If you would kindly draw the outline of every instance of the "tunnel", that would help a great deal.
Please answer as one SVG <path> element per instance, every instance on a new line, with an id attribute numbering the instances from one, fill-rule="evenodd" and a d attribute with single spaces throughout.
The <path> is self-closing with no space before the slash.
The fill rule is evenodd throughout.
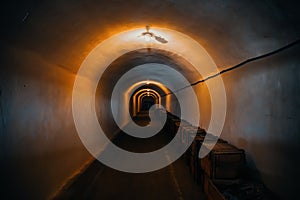
<path id="1" fill-rule="evenodd" d="M 1 15 L 1 30 L 0 115 L 1 199 L 181 199 L 196 200 L 297 199 L 300 162 L 298 154 L 300 137 L 299 113 L 300 109 L 300 27 L 299 2 L 290 0 L 232 1 L 179 0 L 125 1 L 116 0 L 108 1 L 79 0 L 73 1 L 12 1 L 3 3 Z"/>

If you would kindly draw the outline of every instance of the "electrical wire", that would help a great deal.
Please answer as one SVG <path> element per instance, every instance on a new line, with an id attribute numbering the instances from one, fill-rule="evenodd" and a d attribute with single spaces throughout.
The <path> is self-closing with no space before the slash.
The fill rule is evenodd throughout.
<path id="1" fill-rule="evenodd" d="M 300 39 L 298 39 L 280 48 L 262 55 L 250 58 L 238 64 L 223 70 L 213 75 L 207 77 L 203 79 L 191 84 L 181 88 L 173 92 L 168 93 L 162 96 L 162 97 L 176 93 L 189 87 L 191 87 L 204 82 L 208 80 L 216 77 L 220 75 L 228 72 L 238 68 L 242 67 L 247 64 L 252 62 L 255 61 L 268 57 L 283 51 L 292 47 L 300 43 Z"/>

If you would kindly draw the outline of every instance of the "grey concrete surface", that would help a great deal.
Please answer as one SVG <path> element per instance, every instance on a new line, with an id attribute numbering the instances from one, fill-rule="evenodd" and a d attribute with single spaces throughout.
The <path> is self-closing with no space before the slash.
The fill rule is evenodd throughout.
<path id="1" fill-rule="evenodd" d="M 145 1 L 136 0 L 124 1 L 119 0 L 107 1 L 84 0 L 68 1 L 31 1 L 11 1 L 3 3 L 0 21 L 1 25 L 0 38 L 1 65 L 0 80 L 0 132 L 1 180 L 1 193 L 8 199 L 45 199 L 50 197 L 92 156 L 84 149 L 75 129 L 71 111 L 71 97 L 75 76 L 83 60 L 95 46 L 112 35 L 129 29 L 149 25 L 163 27 L 176 30 L 190 36 L 202 45 L 220 68 L 231 66 L 249 58 L 277 48 L 299 37 L 299 3 L 295 1 L 272 0 L 256 1 L 249 0 L 217 1 L 193 0 L 185 1 L 169 0 L 163 1 L 159 0 Z M 289 63 L 290 56 L 286 56 L 259 66 L 263 71 L 249 71 L 235 75 L 229 74 L 224 77 L 229 99 L 229 110 L 224 132 L 224 137 L 236 144 L 249 150 L 249 154 L 271 189 L 277 191 L 283 181 L 288 189 L 294 184 L 281 176 L 291 177 L 282 171 L 294 172 L 298 146 L 289 144 L 299 141 L 298 113 L 299 107 L 299 63 Z M 196 89 L 199 97 L 199 102 L 205 114 L 201 122 L 204 127 L 209 121 L 210 113 L 208 95 L 205 89 Z M 99 113 L 109 121 L 108 129 L 116 130 L 109 113 Z M 100 97 L 97 102 L 102 106 L 109 106 L 109 100 Z M 266 81 L 261 84 L 254 85 L 245 83 L 242 80 Z M 109 79 L 102 87 L 104 93 L 110 93 Z M 276 150 L 276 154 L 264 153 L 263 149 Z M 269 71 L 269 63 L 279 65 Z M 119 77 L 125 72 L 121 70 L 114 77 Z M 283 82 L 277 82 L 281 75 L 285 78 Z M 253 113 L 257 110 L 263 110 L 264 114 Z M 269 91 L 270 83 L 274 83 L 274 88 Z M 295 49 L 294 56 L 300 54 Z M 269 75 L 264 78 L 259 76 L 265 74 Z M 108 133 L 113 137 L 114 131 Z M 255 130 L 250 128 L 256 126 Z"/>
<path id="2" fill-rule="evenodd" d="M 180 158 L 175 162 L 167 167 L 153 172 L 138 174 L 121 172 L 105 166 L 98 161 L 93 162 L 85 172 L 78 177 L 70 187 L 64 190 L 61 194 L 56 197 L 57 200 L 72 199 L 95 199 L 108 200 L 113 199 L 136 200 L 142 199 L 149 200 L 157 199 L 160 200 L 167 200 L 171 199 L 178 200 L 205 200 L 205 197 L 200 186 L 193 182 L 193 179 L 185 162 L 184 158 Z M 160 148 L 171 139 L 169 133 L 165 131 L 162 131 L 151 138 L 146 139 L 140 139 L 133 137 L 121 132 L 114 141 L 115 144 L 124 149 L 134 152 L 148 152 Z M 147 125 L 148 118 L 139 116 L 134 119 L 139 125 Z"/>
<path id="3" fill-rule="evenodd" d="M 225 122 L 221 137 L 237 146 L 246 150 L 247 156 L 248 164 L 254 171 L 253 176 L 263 180 L 268 187 L 283 199 L 292 199 L 296 197 L 298 193 L 298 187 L 300 160 L 298 153 L 300 149 L 299 145 L 300 137 L 299 132 L 300 126 L 299 122 L 300 118 L 299 114 L 300 106 L 300 87 L 299 83 L 300 65 L 300 44 L 290 49 L 267 58 L 250 63 L 239 69 L 226 73 L 222 75 L 226 89 L 227 99 L 227 109 Z M 194 87 L 198 95 L 201 113 L 201 120 L 200 124 L 207 130 L 210 119 L 210 99 L 208 91 L 204 84 L 200 84 Z"/>

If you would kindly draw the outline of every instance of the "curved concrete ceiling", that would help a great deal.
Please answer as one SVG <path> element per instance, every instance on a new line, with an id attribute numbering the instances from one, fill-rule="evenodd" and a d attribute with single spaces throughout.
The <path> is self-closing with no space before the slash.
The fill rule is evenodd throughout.
<path id="1" fill-rule="evenodd" d="M 150 82 L 147 83 L 147 81 L 146 81 L 146 85 L 144 85 L 138 88 L 133 92 L 131 97 L 130 100 L 130 105 L 132 105 L 133 109 L 132 115 L 136 115 L 137 113 L 139 103 L 140 95 L 147 92 L 147 90 L 154 91 L 155 91 L 157 97 L 159 102 L 158 103 L 164 107 L 169 107 L 165 104 L 169 103 L 170 99 L 170 97 L 167 97 L 166 94 L 168 94 L 171 92 L 168 87 L 163 87 L 163 85 L 159 86 L 161 85 L 150 84 Z M 173 96 L 173 100 L 174 104 L 178 105 L 178 101 L 176 97 L 177 96 Z M 165 97 L 166 98 L 161 98 L 161 97 Z M 146 91 L 144 91 L 145 89 Z"/>
<path id="2" fill-rule="evenodd" d="M 119 32 L 138 27 L 143 27 L 149 24 L 153 26 L 169 28 L 189 35 L 205 48 L 219 67 L 234 65 L 247 58 L 261 54 L 279 47 L 295 39 L 299 34 L 299 16 L 293 3 L 281 0 L 265 1 L 187 1 L 179 1 L 173 0 L 161 1 L 157 0 L 147 1 L 130 0 L 125 3 L 121 1 L 95 1 L 91 0 L 65 1 L 31 1 L 24 3 L 19 2 L 17 8 L 14 1 L 6 6 L 3 13 L 5 17 L 5 29 L 1 30 L 2 43 L 10 45 L 13 52 L 15 48 L 27 52 L 31 56 L 39 58 L 52 65 L 66 69 L 75 73 L 86 56 L 98 43 Z"/>
<path id="3" fill-rule="evenodd" d="M 155 101 L 156 104 L 162 105 L 161 98 L 160 94 L 156 91 L 151 89 L 141 89 L 143 90 L 139 90 L 136 94 L 133 95 L 133 113 L 135 115 L 137 110 L 140 110 L 141 102 L 143 102 L 143 98 L 147 96 L 148 96 L 152 97 Z M 166 107 L 165 105 L 162 106 Z"/>
<path id="4" fill-rule="evenodd" d="M 127 117 L 125 109 L 129 104 L 131 96 L 136 93 L 137 89 L 143 86 L 147 85 L 147 82 L 156 85 L 160 88 L 166 93 L 170 90 L 170 91 L 174 91 L 179 88 L 179 86 L 188 84 L 188 81 L 179 72 L 172 68 L 168 66 L 162 64 L 154 63 L 147 63 L 133 68 L 126 73 L 119 79 L 112 92 L 112 99 L 116 100 L 112 102 L 112 112 L 115 117 L 116 121 L 127 121 L 128 117 Z M 170 105 L 166 104 L 168 111 Z M 167 95 L 167 103 L 170 97 Z"/>
<path id="5" fill-rule="evenodd" d="M 131 69 L 137 66 L 147 63 L 154 63 L 163 64 L 171 67 L 178 71 L 191 83 L 198 81 L 202 77 L 196 69 L 184 58 L 179 55 L 172 52 L 166 51 L 161 49 L 147 48 L 135 50 L 125 54 L 121 56 L 112 62 L 102 75 L 101 80 L 109 80 L 113 85 L 122 75 Z M 147 70 L 151 70 L 153 74 L 153 70 L 149 69 L 143 69 L 146 70 L 142 73 L 146 74 L 150 72 Z M 162 72 L 157 72 L 160 73 Z"/>
<path id="6" fill-rule="evenodd" d="M 153 100 L 153 102 L 154 100 L 156 104 L 158 104 L 158 100 L 156 96 L 153 94 L 149 94 L 151 93 L 147 94 L 144 94 L 140 96 L 140 100 L 141 104 L 144 100 L 144 99 L 148 99 L 149 98 Z"/>
<path id="7" fill-rule="evenodd" d="M 2 7 L 1 17 L 0 46 L 2 55 L 0 79 L 5 111 L 8 117 L 8 134 L 2 134 L 5 139 L 0 141 L 5 151 L 0 151 L 11 155 L 13 172 L 21 173 L 35 184 L 30 183 L 20 176 L 12 177 L 12 183 L 22 188 L 34 188 L 33 193 L 43 193 L 38 199 L 43 199 L 58 186 L 61 181 L 69 175 L 67 171 L 81 163 L 83 152 L 77 149 L 79 142 L 74 136 L 75 130 L 72 119 L 71 98 L 75 76 L 84 60 L 96 46 L 117 33 L 149 25 L 174 30 L 187 35 L 203 46 L 219 68 L 227 67 L 239 63 L 244 60 L 278 48 L 298 38 L 300 34 L 299 2 L 289 0 L 267 0 L 255 1 L 247 0 L 215 1 L 193 0 L 188 1 L 170 0 L 163 1 L 155 0 L 150 1 L 130 0 L 125 2 L 120 0 L 106 1 L 101 0 L 45 1 L 31 0 L 27 1 L 6 1 Z M 282 71 L 269 71 L 273 75 L 265 74 L 253 78 L 253 74 L 265 70 L 251 72 L 251 77 L 243 77 L 247 72 L 238 73 L 232 78 L 227 79 L 231 92 L 231 110 L 228 114 L 229 121 L 225 130 L 229 130 L 233 142 L 240 142 L 249 149 L 250 155 L 258 156 L 258 168 L 263 170 L 263 177 L 272 182 L 284 182 L 290 173 L 278 178 L 277 170 L 268 165 L 281 166 L 278 162 L 266 162 L 266 156 L 275 152 L 280 148 L 285 149 L 286 144 L 279 141 L 282 135 L 273 128 L 266 130 L 262 127 L 255 129 L 253 136 L 245 135 L 253 129 L 248 122 L 248 116 L 240 117 L 240 110 L 234 108 L 246 108 L 241 110 L 277 111 L 277 103 L 292 104 L 286 109 L 279 109 L 280 114 L 291 117 L 290 111 L 285 112 L 282 110 L 293 110 L 293 105 L 297 105 L 294 91 L 298 91 L 293 82 L 297 78 L 287 77 L 294 72 L 289 72 L 281 77 L 282 85 L 290 90 L 281 90 L 293 101 L 279 100 L 270 105 L 273 96 L 266 94 L 266 101 L 258 99 L 259 106 L 254 106 L 254 101 L 249 104 L 249 95 L 238 96 L 241 89 L 250 89 L 251 94 L 263 94 L 268 87 L 278 74 L 292 68 L 284 62 L 298 63 L 296 53 L 292 51 L 291 56 L 284 56 L 260 64 L 267 65 L 282 61 Z M 191 83 L 195 78 L 192 69 L 168 53 L 154 52 L 148 60 L 145 50 L 137 51 L 122 61 L 120 59 L 118 74 L 114 74 L 115 80 L 134 66 L 151 62 L 165 64 L 181 72 L 181 67 L 185 68 L 182 73 Z M 112 137 L 116 129 L 111 114 L 106 109 L 110 108 L 110 103 L 104 96 L 112 91 L 104 87 L 100 83 L 101 90 L 99 107 L 100 122 Z M 275 116 L 256 117 L 255 113 L 252 121 L 255 126 L 258 120 L 271 126 L 281 120 Z M 245 81 L 259 80 L 260 77 L 266 78 L 265 87 L 256 88 L 258 84 L 246 84 Z M 287 146 L 293 147 L 294 133 L 292 130 L 282 141 L 290 141 Z M 58 153 L 72 148 L 77 158 Z M 287 159 L 288 153 L 280 152 L 279 158 L 291 166 Z M 47 177 L 42 172 L 40 178 L 28 175 L 50 170 Z M 270 141 L 261 147 L 257 142 L 269 137 Z M 47 162 L 39 159 L 33 163 L 31 158 L 38 158 L 46 154 Z M 280 128 L 290 128 L 291 123 L 284 121 Z M 61 160 L 66 160 L 66 168 L 61 168 Z M 108 76 L 106 81 L 109 85 L 112 78 Z M 55 167 L 63 169 L 58 174 Z M 266 109 L 258 110 L 267 103 Z M 244 81 L 233 81 L 236 77 Z M 240 138 L 247 138 L 247 144 Z M 264 154 L 260 156 L 259 150 L 263 150 Z M 48 176 L 55 173 L 58 177 Z M 42 187 L 43 183 L 51 187 Z M 260 65 L 249 65 L 254 68 Z M 9 146 L 4 142 L 9 141 Z M 281 184 L 277 188 L 282 189 Z M 245 104 L 241 103 L 245 99 Z M 291 170 L 281 170 L 286 172 Z"/>
<path id="8" fill-rule="evenodd" d="M 160 100 L 161 97 L 159 93 L 156 91 L 152 89 L 142 89 L 140 90 L 133 95 L 132 95 L 135 101 L 136 101 L 142 97 L 144 95 L 151 95 L 155 97 L 155 99 Z"/>
<path id="9" fill-rule="evenodd" d="M 167 88 L 160 88 L 160 86 L 158 85 L 152 84 L 151 85 L 149 81 L 147 85 L 147 81 L 146 80 L 146 84 L 136 89 L 133 93 L 133 95 L 134 95 L 143 89 L 150 89 L 154 90 L 161 96 L 163 96 L 170 92 L 172 92 Z"/>

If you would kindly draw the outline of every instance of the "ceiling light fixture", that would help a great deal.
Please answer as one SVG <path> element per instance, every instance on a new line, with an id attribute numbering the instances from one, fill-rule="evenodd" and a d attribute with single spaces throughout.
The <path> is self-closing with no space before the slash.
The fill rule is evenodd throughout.
<path id="1" fill-rule="evenodd" d="M 149 42 L 153 40 L 154 39 L 159 42 L 163 44 L 168 43 L 168 41 L 164 38 L 160 36 L 156 35 L 152 32 L 150 32 L 150 26 L 146 26 L 146 32 L 144 32 L 140 35 L 144 37 L 146 42 Z"/>

